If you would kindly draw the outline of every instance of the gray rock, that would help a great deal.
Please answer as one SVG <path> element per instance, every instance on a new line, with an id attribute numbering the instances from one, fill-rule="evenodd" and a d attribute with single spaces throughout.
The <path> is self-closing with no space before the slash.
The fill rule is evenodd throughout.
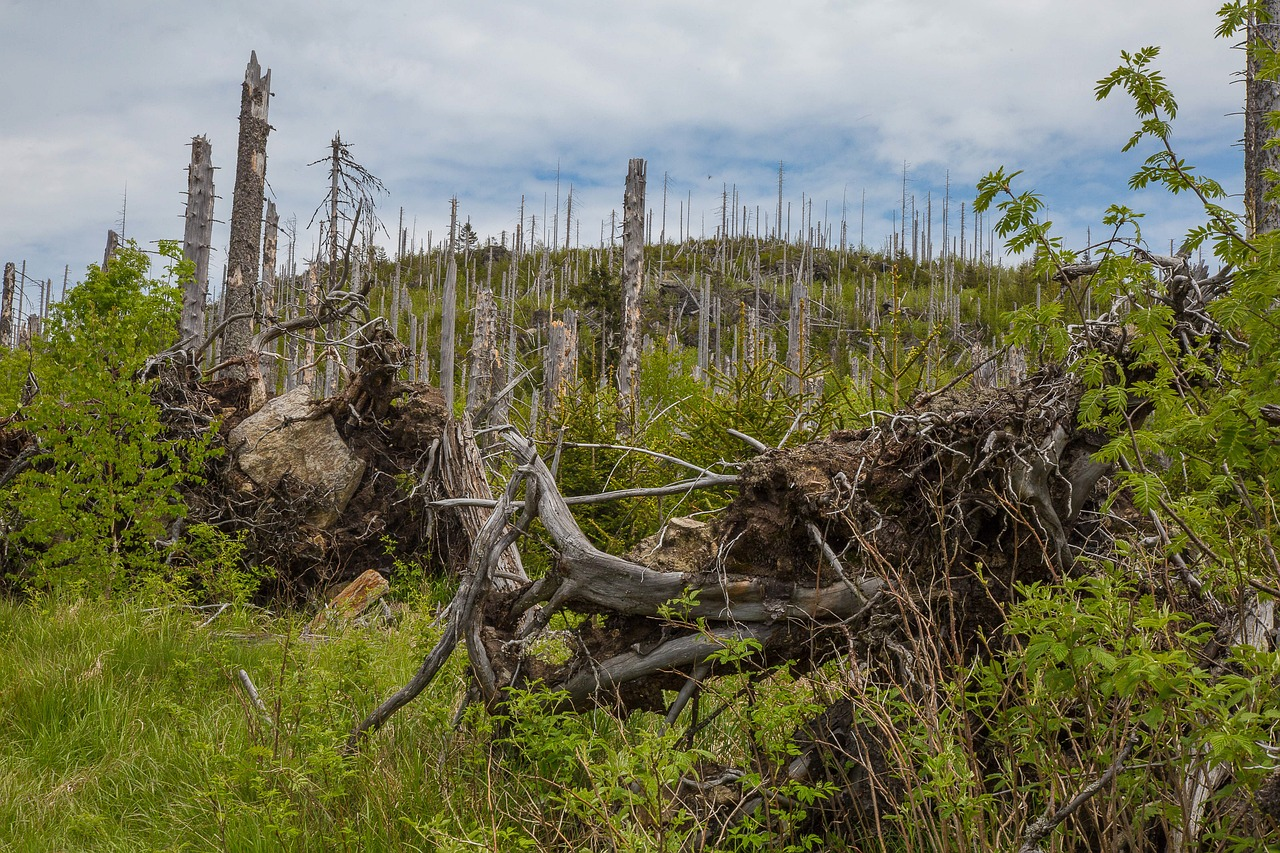
<path id="1" fill-rule="evenodd" d="M 366 463 L 353 455 L 338 433 L 331 415 L 326 413 L 317 417 L 308 386 L 298 386 L 288 393 L 272 399 L 231 431 L 228 444 L 241 469 L 261 488 L 274 488 L 286 474 L 314 489 L 318 500 L 318 507 L 307 517 L 307 522 L 326 529 L 336 521 L 357 489 L 363 476 Z"/>

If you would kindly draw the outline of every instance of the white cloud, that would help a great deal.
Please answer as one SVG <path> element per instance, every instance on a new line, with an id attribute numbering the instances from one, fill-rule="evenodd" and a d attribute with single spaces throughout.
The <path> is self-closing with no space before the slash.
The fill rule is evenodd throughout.
<path id="1" fill-rule="evenodd" d="M 1027 169 L 1027 180 L 1062 202 L 1058 220 L 1082 233 L 1088 216 L 1122 193 L 1124 178 L 1138 163 L 1117 154 L 1135 119 L 1123 99 L 1094 103 L 1094 82 L 1117 64 L 1119 50 L 1162 44 L 1160 61 L 1183 107 L 1176 134 L 1190 157 L 1202 157 L 1238 186 L 1237 105 L 1241 90 L 1229 80 L 1242 58 L 1212 36 L 1213 10 L 1197 0 L 1074 0 L 1070 3 L 1041 0 L 799 0 L 785 4 L 761 0 L 608 4 L 578 0 L 539 2 L 305 2 L 176 4 L 10 1 L 4 13 L 7 45 L 0 62 L 0 260 L 26 258 L 45 275 L 94 260 L 128 181 L 130 233 L 146 239 L 179 234 L 188 139 L 199 132 L 210 135 L 222 194 L 232 187 L 240 81 L 250 48 L 274 71 L 268 177 L 282 212 L 305 224 L 325 189 L 320 168 L 308 169 L 337 130 L 392 191 L 383 213 L 403 204 L 420 231 L 442 232 L 453 192 L 482 234 L 514 229 L 521 193 L 540 219 L 544 192 L 553 200 L 556 162 L 562 169 L 561 201 L 572 181 L 583 240 L 593 240 L 619 199 L 628 156 L 649 157 L 650 206 L 660 206 L 662 174 L 673 176 L 667 230 L 692 192 L 695 224 L 717 219 L 722 186 L 737 184 L 744 205 L 773 214 L 777 161 L 787 162 L 787 197 L 798 208 L 802 192 L 837 212 L 843 195 L 868 201 L 868 243 L 877 244 L 900 200 L 902 163 L 911 164 L 909 191 L 939 193 L 949 170 L 957 196 L 966 197 L 978 175 L 998 165 Z M 1162 227 L 1184 229 L 1192 214 L 1179 203 L 1161 209 Z"/>

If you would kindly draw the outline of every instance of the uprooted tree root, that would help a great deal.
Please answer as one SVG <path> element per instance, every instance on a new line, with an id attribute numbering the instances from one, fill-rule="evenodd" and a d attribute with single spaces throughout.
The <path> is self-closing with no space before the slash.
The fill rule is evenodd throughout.
<path id="1" fill-rule="evenodd" d="M 706 679 L 722 672 L 748 670 L 760 678 L 782 664 L 799 674 L 837 658 L 858 660 L 866 677 L 925 690 L 939 678 L 939 651 L 951 667 L 989 651 L 1000 635 L 1005 606 L 1016 594 L 1016 584 L 1059 579 L 1078 555 L 1106 538 L 1094 514 L 1084 512 L 1105 469 L 1090 460 L 1099 438 L 1074 427 L 1081 388 L 1071 376 L 1050 370 L 1014 388 L 950 393 L 925 410 L 880 416 L 875 426 L 788 450 L 771 450 L 745 465 L 737 481 L 739 494 L 712 526 L 683 519 L 624 558 L 598 550 L 579 529 L 549 470 L 524 437 L 506 433 L 517 469 L 476 540 L 443 637 L 412 681 L 352 731 L 349 749 L 423 689 L 463 638 L 476 686 L 471 695 L 496 708 L 512 688 L 538 689 L 560 695 L 563 708 L 664 711 L 672 724 Z M 897 794 L 885 757 L 885 733 L 850 718 L 848 703 L 836 703 L 797 736 L 801 755 L 784 768 L 759 768 L 777 781 L 825 778 L 839 783 L 844 813 L 890 811 Z M 495 590 L 496 562 L 536 517 L 550 535 L 558 557 L 547 577 Z M 711 825 L 727 826 L 759 807 L 760 792 L 743 791 L 730 807 L 719 793 Z M 535 650 L 549 636 L 568 653 L 549 660 Z M 751 654 L 723 663 L 724 648 L 747 641 Z M 553 613 L 582 616 L 561 621 L 577 627 L 547 630 Z"/>
<path id="2" fill-rule="evenodd" d="M 264 593 L 297 600 L 373 568 L 389 576 L 397 560 L 430 562 L 429 570 L 444 573 L 464 566 L 470 539 L 456 512 L 434 511 L 429 501 L 454 495 L 441 491 L 439 467 L 449 425 L 441 392 L 430 386 L 396 380 L 404 348 L 387 332 L 375 333 L 360 351 L 356 370 L 338 395 L 311 403 L 314 417 L 332 417 L 339 436 L 366 468 L 354 493 L 333 523 L 315 524 L 316 510 L 328 496 L 288 475 L 265 487 L 256 483 L 238 466 L 234 449 L 227 446 L 229 433 L 250 415 L 251 383 L 229 378 L 205 383 L 178 358 L 160 367 L 153 397 L 164 413 L 170 437 L 194 437 L 217 425 L 214 441 L 226 451 L 208 464 L 203 483 L 184 486 L 189 523 L 206 523 L 243 539 L 245 560 L 272 569 L 274 580 Z"/>

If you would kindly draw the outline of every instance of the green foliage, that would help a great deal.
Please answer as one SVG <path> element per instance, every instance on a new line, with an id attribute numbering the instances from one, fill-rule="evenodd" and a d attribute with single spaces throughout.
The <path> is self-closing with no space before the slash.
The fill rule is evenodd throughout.
<path id="1" fill-rule="evenodd" d="M 175 263 L 162 281 L 146 278 L 150 260 L 133 244 L 117 251 L 106 271 L 91 266 L 85 279 L 54 310 L 45 333 L 26 351 L 9 351 L 0 358 L 0 395 L 18 414 L 10 427 L 24 432 L 37 450 L 29 466 L 0 490 L 0 509 L 7 546 L 6 577 L 29 591 L 100 595 L 124 590 L 142 581 L 177 579 L 170 555 L 178 542 L 176 522 L 185 514 L 178 487 L 185 478 L 197 478 L 208 453 L 208 440 L 168 439 L 146 382 L 137 377 L 147 358 L 171 342 L 176 332 L 178 292 L 173 280 L 189 271 Z M 177 248 L 167 243 L 161 250 L 176 260 Z"/>

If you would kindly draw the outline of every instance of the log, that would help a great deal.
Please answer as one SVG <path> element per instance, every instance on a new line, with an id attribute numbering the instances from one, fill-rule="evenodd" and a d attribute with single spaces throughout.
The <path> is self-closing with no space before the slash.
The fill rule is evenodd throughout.
<path id="1" fill-rule="evenodd" d="M 339 593 L 318 612 L 303 630 L 304 636 L 321 632 L 331 620 L 349 620 L 361 614 L 390 591 L 390 584 L 379 572 L 369 569 L 345 586 Z"/>

